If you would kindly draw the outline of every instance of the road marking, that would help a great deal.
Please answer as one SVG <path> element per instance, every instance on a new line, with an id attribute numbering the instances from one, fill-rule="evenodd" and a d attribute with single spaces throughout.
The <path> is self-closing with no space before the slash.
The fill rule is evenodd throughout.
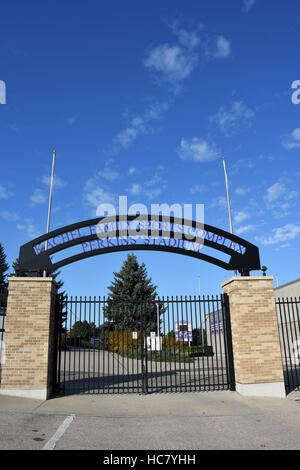
<path id="1" fill-rule="evenodd" d="M 75 414 L 71 414 L 73 415 L 68 416 L 60 426 L 55 433 L 51 438 L 45 445 L 42 450 L 54 450 L 55 446 L 58 441 L 63 435 L 72 422 L 75 418 Z"/>

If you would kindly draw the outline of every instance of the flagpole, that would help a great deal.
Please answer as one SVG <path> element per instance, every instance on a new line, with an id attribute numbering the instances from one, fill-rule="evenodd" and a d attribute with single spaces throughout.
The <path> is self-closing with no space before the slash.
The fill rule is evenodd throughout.
<path id="1" fill-rule="evenodd" d="M 229 219 L 230 233 L 233 234 L 233 227 L 232 220 L 231 207 L 229 193 L 228 179 L 227 175 L 226 166 L 226 160 L 224 156 L 222 159 L 223 160 L 223 164 L 225 177 L 226 191 L 227 196 L 227 200 Z M 235 272 L 235 276 L 237 275 L 237 271 L 235 269 L 234 274 Z M 234 244 L 232 244 L 232 245 L 234 249 Z"/>
<path id="2" fill-rule="evenodd" d="M 47 224 L 47 228 L 46 233 L 49 233 L 50 225 L 51 208 L 52 204 L 53 185 L 54 179 L 54 170 L 55 164 L 56 150 L 53 151 L 52 163 L 52 167 L 50 185 L 50 189 L 49 200 L 48 209 Z M 48 240 L 46 240 L 45 243 L 45 251 L 47 251 L 48 247 Z M 43 277 L 46 277 L 46 271 L 43 272 Z"/>

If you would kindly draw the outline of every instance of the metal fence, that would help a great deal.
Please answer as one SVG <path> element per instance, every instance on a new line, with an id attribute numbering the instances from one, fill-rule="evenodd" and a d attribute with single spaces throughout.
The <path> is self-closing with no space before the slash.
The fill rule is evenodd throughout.
<path id="1" fill-rule="evenodd" d="M 278 319 L 280 341 L 284 374 L 285 385 L 287 392 L 291 392 L 295 390 L 300 390 L 300 298 L 276 298 L 276 304 Z"/>
<path id="2" fill-rule="evenodd" d="M 114 302 L 104 298 L 59 297 L 58 319 L 59 323 L 57 366 L 57 393 L 63 394 L 78 393 L 140 393 L 200 391 L 234 389 L 234 377 L 228 299 L 226 295 L 213 298 L 162 298 L 152 301 L 133 303 L 125 301 Z"/>
<path id="3" fill-rule="evenodd" d="M 0 384 L 1 382 L 1 378 L 2 364 L 4 363 L 5 359 L 5 345 L 4 341 L 5 331 L 5 323 L 6 315 L 7 299 L 8 293 L 7 289 L 0 289 Z"/>

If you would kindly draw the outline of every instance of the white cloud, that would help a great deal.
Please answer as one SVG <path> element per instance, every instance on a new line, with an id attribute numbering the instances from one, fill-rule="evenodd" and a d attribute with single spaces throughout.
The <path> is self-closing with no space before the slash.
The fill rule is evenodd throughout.
<path id="1" fill-rule="evenodd" d="M 74 115 L 67 119 L 67 122 L 69 126 L 73 126 L 73 124 L 77 121 L 78 117 L 78 114 Z"/>
<path id="2" fill-rule="evenodd" d="M 32 222 L 31 219 L 24 219 L 24 222 L 16 225 L 17 230 L 22 231 L 24 231 L 29 238 L 32 239 L 36 238 L 42 234 L 40 232 Z"/>
<path id="3" fill-rule="evenodd" d="M 141 135 L 145 135 L 150 134 L 154 132 L 152 125 L 152 123 L 161 120 L 170 107 L 172 103 L 166 101 L 164 102 L 159 102 L 149 105 L 147 109 L 140 115 L 136 115 L 130 119 L 130 121 L 127 127 L 121 131 L 117 133 L 113 139 L 112 147 L 109 153 L 113 155 L 117 153 L 121 150 L 125 150 Z"/>
<path id="4" fill-rule="evenodd" d="M 249 170 L 254 168 L 255 166 L 254 162 L 250 159 L 239 159 L 231 166 L 230 171 L 232 174 L 236 174 L 237 173 L 241 170 Z"/>
<path id="5" fill-rule="evenodd" d="M 30 203 L 30 206 L 34 206 L 39 204 L 43 204 L 47 202 L 49 198 L 49 193 L 51 181 L 51 177 L 49 175 L 45 175 L 39 180 L 43 187 L 44 188 L 36 188 L 31 195 L 29 199 Z M 53 184 L 53 188 L 57 190 L 65 187 L 67 184 L 64 180 L 57 175 L 54 176 Z"/>
<path id="6" fill-rule="evenodd" d="M 251 232 L 255 230 L 256 230 L 256 225 L 252 224 L 248 225 L 242 226 L 236 228 L 235 230 L 235 234 L 240 235 L 244 234 L 245 233 Z"/>
<path id="7" fill-rule="evenodd" d="M 10 191 L 4 187 L 4 186 L 0 184 L 0 199 L 7 199 L 13 196 L 15 194 L 11 191 Z"/>
<path id="8" fill-rule="evenodd" d="M 201 30 L 203 26 L 201 24 L 197 26 L 196 30 L 190 31 L 188 31 L 181 27 L 179 22 L 176 20 L 174 20 L 171 25 L 172 32 L 173 32 L 175 36 L 177 36 L 179 43 L 180 43 L 184 46 L 189 49 L 192 49 L 200 45 L 200 39 L 198 35 L 199 30 Z"/>
<path id="9" fill-rule="evenodd" d="M 191 48 L 185 48 L 178 45 L 173 46 L 166 43 L 152 49 L 144 62 L 145 66 L 156 73 L 162 80 L 171 84 L 174 86 L 176 91 L 178 91 L 178 87 L 181 82 L 189 77 L 197 65 L 198 57 Z"/>
<path id="10" fill-rule="evenodd" d="M 63 179 L 56 175 L 54 177 L 53 186 L 54 188 L 59 189 L 60 189 L 66 186 L 67 184 Z M 51 177 L 46 175 L 42 177 L 42 183 L 49 188 L 50 186 L 51 181 Z"/>
<path id="11" fill-rule="evenodd" d="M 29 198 L 31 205 L 43 204 L 44 203 L 47 201 L 47 196 L 44 190 L 38 188 L 34 190 L 33 194 Z"/>
<path id="12" fill-rule="evenodd" d="M 299 196 L 299 192 L 290 188 L 290 187 L 281 180 L 279 180 L 267 189 L 264 199 L 266 204 L 267 208 L 272 209 L 276 209 L 279 211 L 285 211 L 290 208 L 296 203 L 292 202 Z M 287 213 L 285 212 L 278 212 L 277 217 L 287 216 Z"/>
<path id="13" fill-rule="evenodd" d="M 300 128 L 296 128 L 287 136 L 283 138 L 282 143 L 283 147 L 284 147 L 289 150 L 294 149 L 300 148 Z"/>
<path id="14" fill-rule="evenodd" d="M 114 204 L 116 200 L 116 196 L 114 194 L 107 191 L 103 188 L 100 186 L 96 186 L 94 187 L 86 187 L 84 193 L 84 198 L 87 203 L 95 208 L 97 208 L 100 204 L 105 203 L 107 203 Z"/>
<path id="15" fill-rule="evenodd" d="M 136 195 L 141 194 L 142 190 L 142 188 L 141 184 L 137 183 L 133 183 L 129 190 L 129 191 L 132 195 Z"/>
<path id="16" fill-rule="evenodd" d="M 206 140 L 197 138 L 196 137 L 189 140 L 185 139 L 181 139 L 180 146 L 177 150 L 177 152 L 182 160 L 192 161 L 197 162 L 206 162 L 215 160 L 219 157 L 220 153 L 218 148 L 213 144 L 208 143 Z"/>
<path id="17" fill-rule="evenodd" d="M 274 184 L 267 189 L 265 197 L 265 201 L 268 203 L 272 203 L 277 200 L 282 196 L 284 195 L 286 191 L 286 185 L 280 182 L 278 182 Z"/>
<path id="18" fill-rule="evenodd" d="M 6 220 L 9 221 L 13 222 L 18 220 L 19 219 L 19 215 L 16 213 L 8 211 L 2 211 L 0 214 L 1 217 Z"/>
<path id="19" fill-rule="evenodd" d="M 230 41 L 225 38 L 222 36 L 218 36 L 216 42 L 215 48 L 213 52 L 213 56 L 216 58 L 224 58 L 228 57 L 231 53 L 231 46 Z"/>
<path id="20" fill-rule="evenodd" d="M 211 203 L 211 208 L 216 207 L 220 209 L 224 209 L 227 208 L 227 200 L 225 196 L 219 196 L 215 198 L 214 198 Z"/>
<path id="21" fill-rule="evenodd" d="M 236 187 L 235 193 L 240 196 L 242 196 L 248 194 L 250 192 L 250 188 L 244 187 L 238 187 L 237 189 Z"/>
<path id="22" fill-rule="evenodd" d="M 240 211 L 235 213 L 234 216 L 234 223 L 237 224 L 238 224 L 246 220 L 250 217 L 249 214 L 242 210 Z"/>
<path id="23" fill-rule="evenodd" d="M 203 192 L 207 189 L 205 185 L 195 185 L 191 187 L 190 190 L 191 193 L 194 194 L 198 193 Z"/>
<path id="24" fill-rule="evenodd" d="M 255 4 L 256 2 L 256 0 L 243 0 L 243 7 L 246 12 L 249 12 Z"/>
<path id="25" fill-rule="evenodd" d="M 280 243 L 286 243 L 287 241 L 294 240 L 300 233 L 300 225 L 292 224 L 287 224 L 282 227 L 276 228 L 272 230 L 273 234 L 268 237 L 256 237 L 257 240 L 264 245 L 272 245 Z"/>
<path id="26" fill-rule="evenodd" d="M 137 196 L 137 195 L 145 197 L 151 200 L 158 196 L 167 186 L 163 177 L 162 178 L 162 173 L 164 169 L 163 165 L 158 165 L 152 177 L 144 182 L 142 183 L 137 182 L 132 184 L 128 190 L 131 195 Z"/>
<path id="27" fill-rule="evenodd" d="M 129 176 L 130 175 L 133 175 L 136 171 L 135 167 L 130 167 L 128 171 Z"/>
<path id="28" fill-rule="evenodd" d="M 231 103 L 229 107 L 225 106 L 221 106 L 218 111 L 217 114 L 211 117 L 209 121 L 215 122 L 218 126 L 223 134 L 228 137 L 237 132 L 241 126 L 249 125 L 251 121 L 254 117 L 254 113 L 252 109 L 248 108 L 240 101 L 238 102 L 236 101 Z"/>

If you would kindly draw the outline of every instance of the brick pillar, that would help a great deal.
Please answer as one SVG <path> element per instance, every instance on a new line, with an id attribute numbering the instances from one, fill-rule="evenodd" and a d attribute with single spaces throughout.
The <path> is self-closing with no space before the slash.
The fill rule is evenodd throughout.
<path id="1" fill-rule="evenodd" d="M 285 392 L 282 362 L 278 329 L 278 325 L 273 286 L 273 277 L 235 277 L 222 284 L 223 292 L 229 295 L 230 312 L 232 335 L 236 388 L 239 393 L 249 396 L 286 397 Z"/>
<path id="2" fill-rule="evenodd" d="M 52 278 L 12 277 L 9 280 L 9 291 L 6 316 L 5 345 L 5 361 L 2 367 L 0 394 L 41 399 L 47 399 L 52 392 L 54 337 L 55 315 L 55 299 L 57 288 Z"/>

